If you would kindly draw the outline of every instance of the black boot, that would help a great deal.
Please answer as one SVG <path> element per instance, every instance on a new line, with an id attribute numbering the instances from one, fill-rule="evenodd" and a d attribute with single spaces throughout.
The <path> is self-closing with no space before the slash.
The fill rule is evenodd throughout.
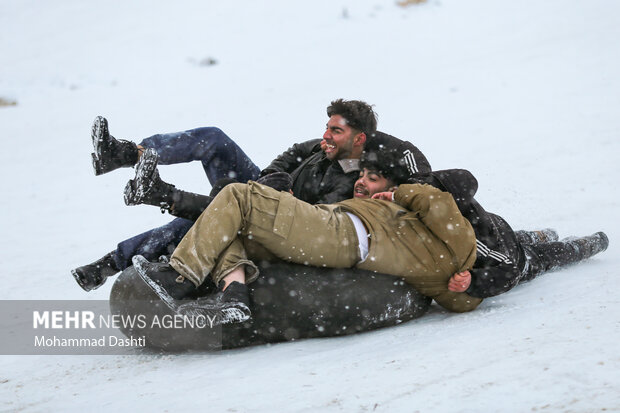
<path id="1" fill-rule="evenodd" d="M 133 256 L 132 262 L 137 272 L 144 281 L 168 306 L 175 310 L 177 305 L 174 301 L 194 298 L 196 293 L 196 286 L 190 281 L 180 274 L 168 263 L 152 263 L 147 260 L 141 255 Z"/>
<path id="2" fill-rule="evenodd" d="M 556 230 L 549 228 L 545 228 L 545 229 L 533 231 L 515 231 L 518 241 L 522 244 L 534 244 L 550 242 L 554 242 L 559 240 L 558 234 Z"/>
<path id="3" fill-rule="evenodd" d="M 520 281 L 528 281 L 545 272 L 553 269 L 577 263 L 593 256 L 607 249 L 609 242 L 607 235 L 602 232 L 598 232 L 592 235 L 584 237 L 571 237 L 555 242 L 522 245 L 525 253 L 526 261 L 525 267 Z"/>
<path id="4" fill-rule="evenodd" d="M 251 315 L 249 307 L 249 292 L 246 285 L 236 282 L 231 283 L 226 290 L 221 289 L 213 294 L 195 299 L 197 290 L 194 284 L 181 275 L 168 264 L 156 263 L 150 263 L 143 256 L 134 256 L 132 261 L 138 273 L 143 280 L 175 314 L 190 317 L 205 317 L 211 326 L 243 322 L 249 319 Z"/>
<path id="5" fill-rule="evenodd" d="M 93 166 L 95 175 L 100 175 L 122 167 L 134 166 L 138 159 L 138 149 L 135 143 L 123 140 L 118 140 L 109 134 L 107 120 L 103 117 L 99 116 L 94 119 L 92 127 L 91 135 L 94 151 L 92 154 Z"/>
<path id="6" fill-rule="evenodd" d="M 172 195 L 175 187 L 161 180 L 157 168 L 158 160 L 158 156 L 156 151 L 152 149 L 146 149 L 143 153 L 136 165 L 135 172 L 135 178 L 129 181 L 126 185 L 124 192 L 124 200 L 127 206 L 135 205 L 146 204 L 169 208 L 173 202 Z"/>
<path id="7" fill-rule="evenodd" d="M 108 277 L 115 275 L 116 273 L 120 271 L 117 267 L 113 257 L 113 252 L 110 252 L 100 259 L 90 264 L 73 269 L 71 272 L 79 286 L 86 291 L 90 291 L 99 287 L 104 284 Z"/>
<path id="8" fill-rule="evenodd" d="M 136 174 L 135 179 L 129 181 L 125 187 L 124 196 L 125 204 L 132 205 L 146 204 L 160 207 L 163 211 L 167 210 L 173 215 L 192 220 L 196 220 L 213 199 L 212 197 L 178 190 L 174 185 L 164 182 L 160 177 L 157 169 L 158 157 L 156 152 L 151 149 L 145 150 L 136 166 Z"/>
<path id="9" fill-rule="evenodd" d="M 584 237 L 570 238 L 563 240 L 563 242 L 567 243 L 575 248 L 575 254 L 580 260 L 584 260 L 604 251 L 608 248 L 609 242 L 607 235 L 603 232 L 598 232 L 592 235 Z"/>
<path id="10" fill-rule="evenodd" d="M 212 326 L 246 322 L 251 316 L 248 287 L 244 284 L 237 282 L 230 283 L 227 288 L 223 290 L 223 282 L 221 282 L 222 286 L 218 292 L 186 303 L 179 306 L 177 313 L 189 317 L 206 317 Z"/>

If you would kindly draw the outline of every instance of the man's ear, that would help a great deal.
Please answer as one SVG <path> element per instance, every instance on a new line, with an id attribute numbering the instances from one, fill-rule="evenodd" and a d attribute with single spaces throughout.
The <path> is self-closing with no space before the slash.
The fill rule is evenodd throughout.
<path id="1" fill-rule="evenodd" d="M 360 146 L 364 146 L 366 141 L 366 135 L 364 132 L 360 132 L 359 134 L 354 137 L 354 142 L 353 140 L 354 145 Z"/>

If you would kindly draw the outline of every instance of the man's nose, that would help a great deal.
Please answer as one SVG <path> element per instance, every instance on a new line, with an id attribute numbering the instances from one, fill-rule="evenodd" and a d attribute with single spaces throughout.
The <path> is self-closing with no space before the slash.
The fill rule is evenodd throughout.
<path id="1" fill-rule="evenodd" d="M 323 139 L 331 139 L 331 134 L 329 130 L 326 130 L 323 136 Z"/>

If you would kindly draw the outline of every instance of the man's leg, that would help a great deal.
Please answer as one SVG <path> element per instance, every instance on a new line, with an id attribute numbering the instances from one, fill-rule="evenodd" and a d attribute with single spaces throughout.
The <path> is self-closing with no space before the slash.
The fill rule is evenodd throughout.
<path id="1" fill-rule="evenodd" d="M 215 127 L 203 127 L 180 132 L 160 134 L 144 139 L 139 145 L 145 148 L 152 148 L 156 150 L 159 156 L 159 163 L 165 165 L 197 161 L 201 162 L 209 180 L 212 186 L 220 178 L 233 178 L 240 182 L 258 179 L 260 170 L 238 145 L 221 130 Z"/>
<path id="2" fill-rule="evenodd" d="M 260 170 L 234 141 L 218 128 L 212 127 L 205 127 L 179 132 L 154 135 L 137 144 L 131 141 L 115 139 L 109 132 L 108 121 L 99 115 L 94 121 L 91 135 L 94 151 L 92 155 L 95 174 L 100 175 L 122 167 L 133 166 L 139 159 L 145 149 L 151 148 L 156 150 L 160 158 L 160 163 L 165 165 L 195 161 L 201 162 L 209 180 L 212 185 L 221 178 L 233 178 L 240 182 L 257 179 Z"/>
<path id="3" fill-rule="evenodd" d="M 132 265 L 132 257 L 139 254 L 150 260 L 155 260 L 164 255 L 168 255 L 172 253 L 185 234 L 193 226 L 193 221 L 178 218 L 162 226 L 142 233 L 119 243 L 116 249 L 95 262 L 73 269 L 72 274 L 78 283 L 86 292 L 97 288 L 104 284 L 108 277 L 110 277 Z"/>
<path id="4" fill-rule="evenodd" d="M 346 214 L 333 211 L 330 207 L 311 205 L 296 199 L 289 194 L 256 183 L 227 185 L 210 205 L 183 239 L 172 256 L 169 264 L 153 264 L 138 255 L 134 258 L 133 263 L 144 282 L 175 312 L 182 315 L 204 315 L 217 318 L 217 323 L 222 324 L 246 321 L 250 316 L 248 291 L 244 283 L 258 276 L 258 268 L 248 258 L 242 237 L 263 246 L 267 251 L 284 260 L 309 265 L 342 268 L 353 267 L 359 260 L 359 245 L 354 226 Z M 215 294 L 180 305 L 178 300 L 189 298 L 195 289 L 203 283 L 209 274 L 221 290 Z"/>
<path id="5" fill-rule="evenodd" d="M 524 252 L 525 258 L 525 264 L 516 283 L 528 281 L 550 270 L 579 262 L 607 249 L 609 241 L 607 237 L 602 231 L 587 237 L 565 239 L 561 241 L 545 242 L 539 241 L 540 233 L 544 232 L 545 238 L 552 239 L 557 238 L 557 234 L 554 230 L 547 229 L 539 231 L 519 231 L 515 232 Z M 470 271 L 465 271 L 454 275 L 449 279 L 449 290 L 455 292 L 465 292 L 472 282 Z"/>
<path id="6" fill-rule="evenodd" d="M 516 237 L 519 243 L 524 244 L 533 244 L 553 242 L 558 241 L 559 237 L 557 231 L 553 229 L 549 228 L 539 230 L 531 231 L 522 230 L 514 231 Z"/>
<path id="7" fill-rule="evenodd" d="M 607 249 L 609 242 L 608 238 L 604 232 L 598 232 L 590 236 L 575 238 L 570 238 L 555 242 L 535 244 L 523 245 L 526 258 L 526 263 L 519 282 L 528 281 L 543 273 L 553 269 L 577 263 L 593 256 Z"/>
<path id="8" fill-rule="evenodd" d="M 123 270 L 131 265 L 133 256 L 137 255 L 141 255 L 150 261 L 156 260 L 163 255 L 170 255 L 174 250 L 195 222 L 181 218 L 177 218 L 162 226 L 147 231 L 119 243 L 115 252 L 115 259 L 119 269 Z"/>
<path id="9" fill-rule="evenodd" d="M 173 185 L 163 181 L 160 177 L 157 169 L 158 159 L 157 153 L 154 149 L 150 148 L 145 150 L 136 166 L 136 177 L 127 183 L 124 192 L 125 204 L 129 206 L 145 204 L 159 207 L 162 211 L 166 210 L 175 216 L 195 221 L 202 212 L 209 204 L 223 186 L 235 181 L 229 178 L 224 178 L 217 181 L 213 186 L 209 196 L 179 190 Z"/>
<path id="10" fill-rule="evenodd" d="M 255 183 L 249 185 L 237 184 L 228 185 L 210 205 L 183 239 L 169 261 L 172 267 L 195 284 L 200 285 L 210 273 L 217 285 L 230 268 L 237 266 L 240 261 L 246 259 L 244 255 L 232 258 L 229 253 L 225 258 L 231 262 L 225 262 L 221 255 L 240 235 L 260 244 L 277 257 L 286 261 L 308 265 L 341 268 L 351 268 L 360 260 L 357 236 L 353 224 L 345 214 L 334 212 L 334 207 L 324 206 L 314 206 L 296 199 L 287 193 L 277 191 Z M 217 263 L 220 270 L 212 273 Z"/>

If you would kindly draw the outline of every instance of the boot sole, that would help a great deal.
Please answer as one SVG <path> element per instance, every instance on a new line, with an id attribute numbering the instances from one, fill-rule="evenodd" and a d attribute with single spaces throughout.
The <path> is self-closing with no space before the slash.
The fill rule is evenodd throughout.
<path id="1" fill-rule="evenodd" d="M 214 326 L 245 322 L 250 319 L 251 313 L 249 308 L 244 303 L 205 303 L 204 300 L 199 299 L 179 306 L 178 311 L 179 314 L 190 317 L 204 317 L 210 320 L 211 325 Z"/>
<path id="2" fill-rule="evenodd" d="M 149 193 L 153 184 L 157 166 L 158 164 L 158 156 L 156 151 L 152 149 L 146 149 L 142 155 L 136 166 L 136 171 L 134 180 L 130 180 L 127 184 L 124 191 L 124 200 L 126 205 L 130 206 L 142 204 L 144 199 Z"/>
<path id="3" fill-rule="evenodd" d="M 101 116 L 97 116 L 94 121 L 91 130 L 91 136 L 94 152 L 91 154 L 93 159 L 93 167 L 96 176 L 105 173 L 101 159 L 102 157 L 102 149 L 107 139 L 109 139 L 109 133 L 107 120 Z"/>
<path id="4" fill-rule="evenodd" d="M 167 307 L 175 313 L 178 313 L 178 309 L 179 307 L 176 300 L 160 285 L 148 276 L 148 272 L 146 265 L 150 264 L 148 260 L 141 256 L 134 256 L 131 260 L 136 271 L 145 284 L 161 299 Z"/>
<path id="5" fill-rule="evenodd" d="M 104 278 L 102 282 L 98 285 L 94 285 L 86 282 L 88 281 L 84 278 L 74 269 L 75 270 L 71 270 L 71 273 L 77 283 L 84 291 L 88 292 L 96 289 L 103 285 L 107 279 L 108 278 Z"/>
<path id="6" fill-rule="evenodd" d="M 602 252 L 606 250 L 608 250 L 607 249 L 609 245 L 609 239 L 607 235 L 603 232 L 598 232 L 593 235 L 598 235 L 601 240 L 601 250 L 598 252 Z"/>

